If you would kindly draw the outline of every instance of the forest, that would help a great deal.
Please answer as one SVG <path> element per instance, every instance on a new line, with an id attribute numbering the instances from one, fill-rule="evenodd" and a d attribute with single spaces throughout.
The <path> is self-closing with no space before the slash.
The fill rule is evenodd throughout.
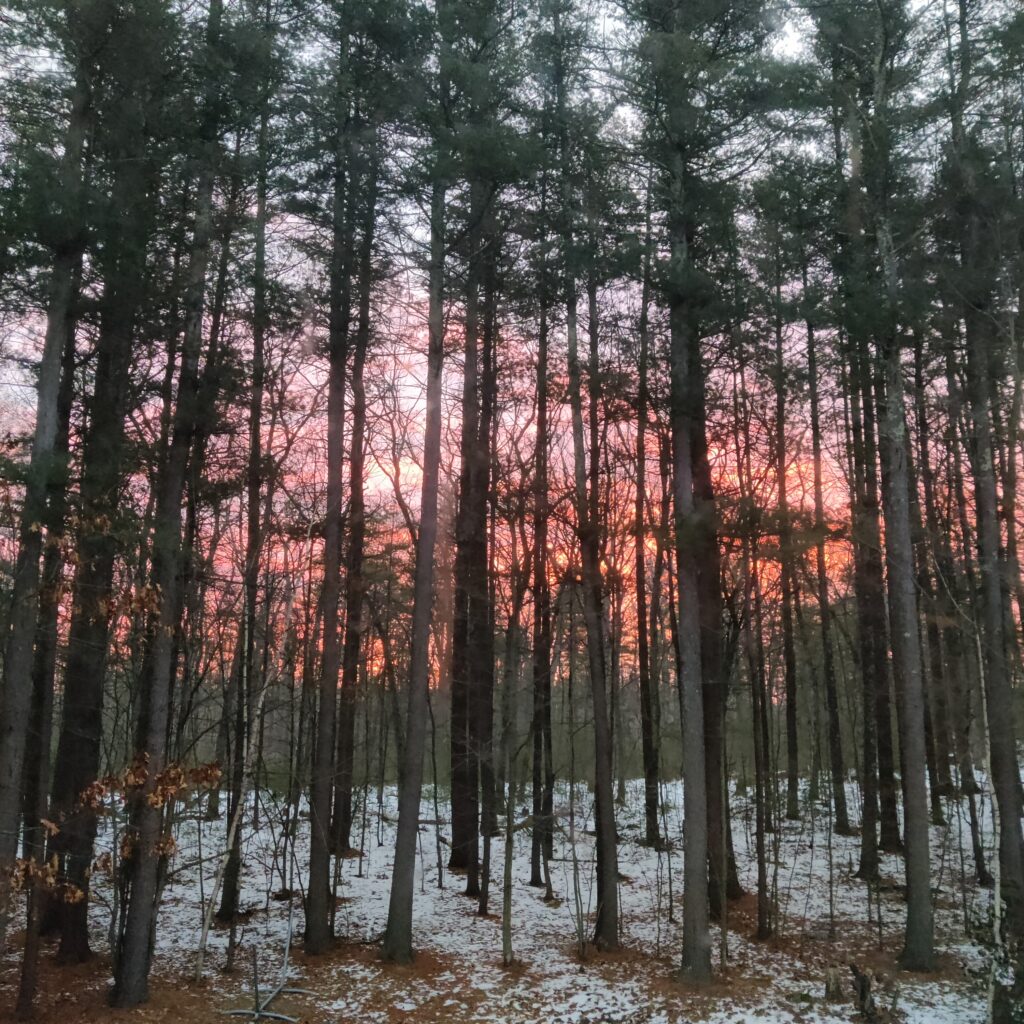
<path id="1" fill-rule="evenodd" d="M 1019 486 L 1024 454 L 1024 9 L 1005 0 L 1 0 L 0 50 L 0 1020 L 401 1022 L 1021 1024 L 1024 1020 L 1024 574 Z"/>

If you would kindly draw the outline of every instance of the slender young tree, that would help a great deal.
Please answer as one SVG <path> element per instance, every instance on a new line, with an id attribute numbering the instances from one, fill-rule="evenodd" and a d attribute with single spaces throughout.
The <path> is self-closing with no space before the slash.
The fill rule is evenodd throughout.
<path id="1" fill-rule="evenodd" d="M 634 541 L 637 645 L 640 698 L 641 734 L 644 780 L 645 841 L 649 846 L 656 847 L 661 843 L 659 820 L 659 774 L 656 702 L 657 690 L 652 680 L 648 617 L 646 556 L 647 466 L 646 455 L 648 406 L 649 402 L 648 377 L 650 350 L 650 321 L 652 256 L 651 198 L 649 186 L 645 207 L 644 244 L 642 262 L 641 308 L 638 329 L 638 382 L 636 448 L 636 480 L 634 522 Z"/>

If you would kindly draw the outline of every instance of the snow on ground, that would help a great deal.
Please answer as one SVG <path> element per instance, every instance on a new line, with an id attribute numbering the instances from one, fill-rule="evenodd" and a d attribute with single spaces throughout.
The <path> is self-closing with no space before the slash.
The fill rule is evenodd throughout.
<path id="1" fill-rule="evenodd" d="M 822 1001 L 826 966 L 837 963 L 848 992 L 850 960 L 890 973 L 898 1016 L 910 1024 L 979 1024 L 986 1019 L 985 953 L 965 932 L 965 917 L 975 930 L 988 914 L 990 896 L 970 883 L 972 864 L 966 819 L 950 804 L 948 826 L 931 828 L 940 973 L 927 977 L 894 973 L 904 923 L 902 860 L 883 857 L 883 881 L 869 922 L 868 887 L 853 878 L 860 840 L 828 835 L 826 808 L 805 803 L 803 821 L 787 823 L 767 841 L 778 844 L 779 936 L 768 944 L 751 941 L 753 897 L 730 907 L 725 970 L 719 961 L 721 931 L 712 929 L 716 979 L 707 990 L 686 989 L 672 980 L 681 945 L 682 795 L 679 783 L 664 786 L 664 821 L 673 849 L 660 853 L 642 846 L 642 782 L 630 783 L 625 806 L 617 808 L 623 952 L 579 959 L 574 943 L 573 844 L 579 869 L 582 900 L 591 910 L 594 898 L 592 800 L 584 786 L 577 789 L 575 837 L 569 836 L 568 791 L 561 788 L 555 801 L 560 823 L 551 870 L 556 902 L 545 904 L 542 891 L 529 886 L 530 831 L 522 828 L 515 836 L 513 878 L 513 944 L 518 966 L 508 971 L 501 964 L 501 877 L 505 839 L 492 841 L 491 917 L 477 917 L 476 902 L 462 895 L 465 880 L 444 870 L 438 886 L 435 813 L 431 789 L 424 793 L 414 921 L 417 962 L 410 969 L 381 964 L 374 947 L 386 922 L 397 803 L 394 788 L 370 792 L 364 819 L 358 807 L 352 841 L 365 855 L 341 860 L 336 930 L 342 941 L 335 953 L 310 961 L 301 954 L 301 895 L 308 856 L 308 820 L 304 815 L 294 851 L 286 850 L 280 825 L 282 808 L 271 793 L 261 793 L 259 830 L 245 829 L 238 970 L 230 979 L 222 973 L 228 941 L 227 929 L 211 930 L 205 964 L 211 1019 L 250 1000 L 253 956 L 259 965 L 261 991 L 278 980 L 290 923 L 295 939 L 288 972 L 292 984 L 313 990 L 313 996 L 285 996 L 276 1008 L 311 1022 L 471 1021 L 560 1024 L 668 1024 L 672 1022 L 834 1022 L 858 1019 L 851 1002 L 829 1004 Z M 193 972 L 205 898 L 209 899 L 226 830 L 225 822 L 204 822 L 194 806 L 176 825 L 177 844 L 159 920 L 154 974 L 182 986 Z M 751 800 L 733 796 L 733 831 L 742 884 L 752 894 L 756 882 Z M 91 914 L 95 949 L 105 949 L 109 918 L 110 880 L 97 875 Z M 834 942 L 829 939 L 829 858 L 833 864 Z M 114 830 L 108 821 L 100 841 L 110 843 Z M 441 803 L 441 834 L 447 829 L 447 806 Z"/>

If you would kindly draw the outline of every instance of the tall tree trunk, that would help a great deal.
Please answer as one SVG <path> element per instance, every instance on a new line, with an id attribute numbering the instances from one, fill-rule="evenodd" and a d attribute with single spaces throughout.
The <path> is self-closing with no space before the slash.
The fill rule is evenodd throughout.
<path id="1" fill-rule="evenodd" d="M 913 535 L 910 515 L 907 426 L 905 418 L 898 329 L 893 322 L 879 344 L 885 383 L 880 397 L 880 438 L 885 506 L 885 541 L 888 572 L 888 597 L 894 665 L 900 698 L 901 738 L 906 849 L 906 869 L 908 910 L 902 964 L 909 970 L 931 970 L 934 965 L 934 929 L 930 882 L 929 819 L 926 774 L 924 681 L 919 629 Z M 895 261 L 888 226 L 883 219 L 877 230 L 890 306 L 889 316 L 894 318 L 897 284 Z"/>
<path id="2" fill-rule="evenodd" d="M 61 579 L 64 563 L 61 547 L 68 505 L 67 472 L 71 412 L 74 394 L 76 317 L 73 306 L 68 320 L 61 367 L 61 380 L 58 396 L 58 423 L 54 446 L 54 455 L 62 461 L 61 473 L 56 465 L 49 481 L 46 521 L 47 547 L 44 555 L 32 674 L 32 710 L 28 727 L 23 788 L 24 845 L 23 856 L 41 865 L 45 859 L 45 831 L 42 821 L 48 814 L 54 696 L 56 676 L 61 600 Z M 32 885 L 27 894 L 25 940 L 16 1012 L 19 1019 L 31 1019 L 37 985 L 42 926 L 46 907 L 50 901 L 41 887 Z M 81 265 L 76 268 L 73 294 L 78 294 Z"/>
<path id="3" fill-rule="evenodd" d="M 880 512 L 879 473 L 876 433 L 876 404 L 881 396 L 883 384 L 872 371 L 870 354 L 865 345 L 859 356 L 862 373 L 861 409 L 863 417 L 864 494 L 863 521 L 865 531 L 863 552 L 865 561 L 864 580 L 870 609 L 869 613 L 872 659 L 870 673 L 874 687 L 875 733 L 878 775 L 879 817 L 879 848 L 885 852 L 899 853 L 903 851 L 897 809 L 898 799 L 895 772 L 895 750 L 893 741 L 890 674 L 887 650 L 892 643 L 887 627 L 883 567 L 883 547 Z"/>
<path id="4" fill-rule="evenodd" d="M 781 267 L 775 266 L 775 302 L 774 321 L 776 396 L 775 466 L 779 522 L 779 539 L 781 620 L 785 685 L 785 710 L 787 765 L 787 786 L 786 817 L 791 820 L 799 820 L 799 784 L 797 674 L 793 619 L 793 573 L 792 532 L 788 502 L 786 428 L 786 396 L 787 388 L 783 348 L 782 297 Z"/>
<path id="5" fill-rule="evenodd" d="M 411 646 L 409 665 L 408 711 L 403 770 L 400 777 L 398 821 L 387 925 L 383 941 L 383 954 L 386 960 L 407 964 L 412 958 L 412 916 L 416 850 L 428 710 L 430 621 L 433 600 L 434 552 L 437 533 L 437 507 L 441 433 L 441 390 L 444 349 L 444 315 L 445 185 L 439 176 L 433 182 L 430 208 L 429 341 L 420 527 L 416 545 Z M 444 149 L 440 146 L 435 167 L 444 165 Z M 442 94 L 446 93 L 442 71 Z"/>
<path id="6" fill-rule="evenodd" d="M 220 376 L 222 330 L 226 303 L 232 239 L 237 224 L 242 185 L 241 176 L 237 172 L 232 175 L 219 247 L 210 318 L 210 337 L 206 371 L 204 375 L 203 399 L 189 467 L 189 488 L 191 495 L 186 523 L 186 537 L 194 538 L 198 533 L 196 496 L 205 472 L 209 438 L 213 428 L 216 398 Z M 237 676 L 233 667 L 222 681 L 223 703 L 218 725 L 215 752 L 215 760 L 227 769 L 222 779 L 229 789 L 233 786 L 231 766 L 228 762 Z M 220 817 L 220 787 L 211 788 L 207 801 L 206 818 L 211 821 Z M 188 574 L 195 555 L 191 544 L 186 554 Z M 239 154 L 241 135 L 236 136 L 234 155 L 236 161 Z"/>
<path id="7" fill-rule="evenodd" d="M 825 519 L 822 476 L 822 456 L 816 337 L 814 326 L 809 319 L 806 324 L 807 337 L 813 472 L 816 583 L 822 646 L 822 662 L 827 714 L 827 731 L 835 832 L 844 836 L 852 834 L 848 816 L 845 786 L 845 773 L 838 703 L 835 661 L 832 639 L 831 607 L 826 556 L 827 523 Z M 806 271 L 804 271 L 804 286 L 806 291 Z"/>
<path id="8" fill-rule="evenodd" d="M 39 606 L 32 671 L 32 707 L 27 729 L 23 785 L 23 856 L 42 863 L 45 858 L 45 830 L 38 819 L 47 814 L 52 738 L 54 691 L 56 681 L 62 585 L 61 580 L 65 562 L 62 550 L 69 499 L 67 483 L 71 416 L 74 391 L 77 318 L 73 308 L 68 320 L 61 362 L 61 379 L 58 394 L 58 414 L 54 450 L 55 463 L 48 484 L 46 517 L 41 526 L 46 530 L 46 544 L 40 581 Z M 74 294 L 78 293 L 81 266 L 75 270 Z"/>
<path id="9" fill-rule="evenodd" d="M 651 270 L 651 225 L 650 196 L 649 191 L 645 211 L 645 243 L 639 333 L 639 348 L 636 450 L 636 483 L 634 517 L 634 541 L 637 643 L 644 785 L 645 841 L 648 846 L 659 847 L 661 841 L 658 817 L 659 802 L 658 737 L 656 727 L 656 713 L 657 689 L 652 683 L 650 654 L 646 572 L 646 448 L 647 440 L 650 282 Z"/>
<path id="10" fill-rule="evenodd" d="M 865 538 L 868 518 L 865 511 L 865 467 L 860 394 L 858 384 L 859 374 L 853 371 L 849 373 L 850 393 L 849 442 L 855 471 L 851 482 L 852 528 L 854 555 L 854 590 L 857 613 L 857 661 L 860 672 L 862 701 L 861 712 L 862 744 L 861 784 L 862 792 L 861 839 L 857 877 L 869 881 L 877 878 L 879 867 L 878 831 L 879 810 L 876 729 L 876 676 L 880 669 L 879 646 L 875 630 L 881 628 L 878 621 L 880 609 L 872 603 L 876 599 Z M 851 340 L 851 362 L 856 358 Z"/>
<path id="11" fill-rule="evenodd" d="M 1002 530 L 999 513 L 991 378 L 991 289 L 998 273 L 992 257 L 995 241 L 985 235 L 977 194 L 979 170 L 985 155 L 976 152 L 977 142 L 967 137 L 963 119 L 973 71 L 967 0 L 958 0 L 958 78 L 954 76 L 952 93 L 953 169 L 960 197 L 959 221 L 960 277 L 957 282 L 966 344 L 965 364 L 971 435 L 970 453 L 974 484 L 981 622 L 981 661 L 992 786 L 999 817 L 999 893 L 1005 905 L 1006 940 L 1014 977 L 1009 986 L 998 985 L 991 1018 L 997 1022 L 1014 1020 L 1024 995 L 1024 837 L 1021 830 L 1022 806 L 1012 688 L 1003 589 Z"/>
<path id="12" fill-rule="evenodd" d="M 51 846 L 61 863 L 63 881 L 83 891 L 84 899 L 57 907 L 61 934 L 60 959 L 69 962 L 82 962 L 90 956 L 87 924 L 88 882 L 97 823 L 92 801 L 80 798 L 100 772 L 103 732 L 102 708 L 113 591 L 114 564 L 119 546 L 115 529 L 123 480 L 124 441 L 132 347 L 137 317 L 143 298 L 145 253 L 151 229 L 150 168 L 141 156 L 141 111 L 131 110 L 132 133 L 120 152 L 114 191 L 117 206 L 115 234 L 101 269 L 104 277 L 92 394 L 86 404 L 86 424 L 82 446 L 78 525 L 74 559 L 76 569 L 71 596 L 71 613 L 61 721 L 53 775 L 50 814 L 62 827 Z"/>
<path id="13" fill-rule="evenodd" d="M 964 304 L 967 386 L 973 440 L 972 451 L 980 589 L 983 680 L 992 785 L 999 812 L 1000 893 L 1004 902 L 1007 935 L 1016 976 L 1009 992 L 1001 993 L 1000 1005 L 994 1019 L 1012 1020 L 1007 1002 L 1024 997 L 1024 838 L 1021 831 L 1022 812 L 1010 669 L 1005 632 L 997 490 L 991 427 L 990 391 L 987 379 L 988 339 L 988 314 L 975 293 Z M 969 262 L 979 241 L 975 236 L 963 249 Z"/>
<path id="14" fill-rule="evenodd" d="M 267 324 L 266 244 L 269 111 L 265 102 L 260 115 L 257 140 L 257 175 L 252 329 L 253 355 L 249 412 L 249 445 L 246 478 L 246 544 L 243 574 L 243 684 L 238 691 L 231 799 L 228 810 L 228 822 L 235 821 L 245 790 L 245 751 L 251 742 L 249 713 L 257 690 L 256 621 L 262 547 L 261 496 L 263 477 L 262 416 L 265 386 L 265 339 Z M 228 862 L 225 867 L 221 903 L 216 916 L 223 922 L 232 922 L 238 911 L 241 864 L 241 827 L 234 827 Z"/>
<path id="15" fill-rule="evenodd" d="M 364 494 L 366 407 L 364 372 L 371 331 L 371 307 L 379 168 L 377 129 L 373 127 L 363 198 L 365 204 L 357 267 L 357 317 L 351 382 L 352 396 L 352 433 L 351 440 L 348 521 L 348 547 L 346 561 L 346 598 L 345 636 L 342 657 L 342 686 L 338 733 L 338 782 L 335 807 L 336 834 L 335 849 L 341 855 L 351 846 L 354 728 L 354 700 L 358 683 L 359 656 L 366 625 L 363 608 L 366 585 L 363 572 L 366 525 L 366 514 Z"/>
<path id="16" fill-rule="evenodd" d="M 612 740 L 607 702 L 602 584 L 598 532 L 590 514 L 583 430 L 582 387 L 578 350 L 575 283 L 569 272 L 566 285 L 567 301 L 568 373 L 574 453 L 575 506 L 582 561 L 584 623 L 586 629 L 588 660 L 594 716 L 595 784 L 595 824 L 597 832 L 597 909 L 594 940 L 600 949 L 616 949 L 618 945 L 618 875 L 612 775 Z"/>
<path id="17" fill-rule="evenodd" d="M 878 432 L 885 508 L 885 548 L 888 582 L 888 603 L 894 670 L 897 686 L 906 846 L 907 916 L 902 965 L 909 970 L 931 970 L 934 966 L 934 928 L 930 876 L 929 818 L 926 776 L 926 707 L 917 600 L 914 534 L 911 517 L 909 446 L 901 365 L 902 337 L 898 318 L 901 300 L 899 270 L 889 209 L 894 186 L 889 105 L 892 62 L 900 37 L 889 20 L 899 18 L 900 2 L 891 7 L 879 5 L 882 23 L 874 69 L 872 114 L 865 136 L 871 140 L 865 165 L 866 190 L 870 203 L 881 279 L 883 303 L 876 338 L 878 368 L 876 390 L 880 423 Z M 884 724 L 880 721 L 880 777 L 882 785 L 882 845 L 886 846 L 885 777 L 881 762 Z"/>
<path id="18" fill-rule="evenodd" d="M 696 337 L 690 339 L 695 346 L 691 368 L 696 377 L 693 386 L 697 394 L 695 420 L 691 444 L 694 499 L 697 531 L 695 544 L 698 573 L 701 634 L 701 690 L 703 713 L 709 868 L 709 900 L 712 914 L 719 915 L 722 903 L 721 873 L 725 870 L 725 895 L 730 899 L 740 899 L 744 894 L 738 876 L 732 842 L 726 786 L 725 718 L 728 690 L 728 672 L 723 656 L 723 636 L 721 554 L 717 527 L 717 510 L 709 453 L 706 404 L 704 397 L 704 372 Z"/>
<path id="19" fill-rule="evenodd" d="M 752 595 L 757 565 L 750 552 L 754 539 L 744 539 L 744 602 L 743 625 L 751 694 L 755 803 L 755 853 L 757 869 L 757 923 L 756 936 L 760 941 L 769 938 L 772 933 L 771 899 L 769 886 L 766 835 L 769 823 L 767 815 L 768 793 L 768 752 L 765 741 L 767 717 L 767 700 L 763 654 L 760 639 L 754 637 L 760 625 L 760 617 L 755 615 Z"/>
<path id="20" fill-rule="evenodd" d="M 708 876 L 708 804 L 704 694 L 703 624 L 707 622 L 714 637 L 719 636 L 720 622 L 711 623 L 704 601 L 716 573 L 702 573 L 698 550 L 714 535 L 714 524 L 705 520 L 714 510 L 695 475 L 706 464 L 706 453 L 694 449 L 703 442 L 704 410 L 704 381 L 700 342 L 689 286 L 695 271 L 690 248 L 695 227 L 690 183 L 688 114 L 693 110 L 687 77 L 671 58 L 661 56 L 667 141 L 666 209 L 669 253 L 665 286 L 669 317 L 670 416 L 672 456 L 673 540 L 676 551 L 679 600 L 677 651 L 682 722 L 684 802 L 684 907 L 681 973 L 693 982 L 706 982 L 711 975 Z M 677 6 L 670 11 L 667 31 L 686 31 L 685 14 Z"/>
<path id="21" fill-rule="evenodd" d="M 479 575 L 474 644 L 475 704 L 472 717 L 476 739 L 480 789 L 480 832 L 484 838 L 485 852 L 489 852 L 489 841 L 496 831 L 493 759 L 494 681 L 495 661 L 495 606 L 494 589 L 496 584 L 494 535 L 496 522 L 494 491 L 497 473 L 496 452 L 498 422 L 495 415 L 497 401 L 498 283 L 496 266 L 498 241 L 492 219 L 488 218 L 485 262 L 481 363 L 481 413 L 478 433 L 477 488 L 481 495 L 483 522 L 477 545 L 478 571 Z M 486 914 L 486 878 L 481 885 L 481 913 Z M 481 870 L 489 870 L 488 863 Z"/>
<path id="22" fill-rule="evenodd" d="M 464 334 L 465 338 L 460 450 L 461 460 L 458 509 L 456 523 L 455 604 L 452 647 L 451 730 L 452 846 L 449 867 L 466 871 L 466 896 L 479 896 L 479 760 L 477 711 L 479 706 L 480 670 L 478 661 L 482 631 L 486 629 L 486 477 L 489 465 L 489 437 L 480 448 L 482 432 L 480 335 L 482 269 L 488 243 L 482 228 L 488 200 L 484 183 L 476 179 L 469 184 L 470 200 Z"/>
<path id="23" fill-rule="evenodd" d="M 39 597 L 40 561 L 47 501 L 59 423 L 59 396 L 62 354 L 74 316 L 77 274 L 84 237 L 80 201 L 83 171 L 83 152 L 91 118 L 92 98 L 84 68 L 76 73 L 60 171 L 64 208 L 60 210 L 62 238 L 56 250 L 49 283 L 46 327 L 38 376 L 36 414 L 18 538 L 19 544 L 10 600 L 11 616 L 4 642 L 4 685 L 0 702 L 0 946 L 4 939 L 9 869 L 17 854 L 26 732 L 32 701 L 32 666 Z"/>
<path id="24" fill-rule="evenodd" d="M 761 596 L 758 581 L 759 566 L 756 553 L 759 536 L 759 518 L 753 498 L 752 450 L 749 407 L 745 377 L 745 358 L 741 352 L 739 372 L 733 374 L 733 428 L 740 501 L 745 521 L 741 543 L 743 599 L 740 630 L 749 681 L 753 756 L 755 820 L 755 854 L 757 873 L 757 939 L 764 940 L 772 935 L 772 910 L 769 884 L 766 834 L 770 829 L 768 794 L 769 775 L 768 706 L 761 610 Z"/>
<path id="25" fill-rule="evenodd" d="M 531 852 L 531 886 L 544 886 L 547 875 L 542 863 L 552 855 L 553 833 L 553 757 L 551 745 L 551 650 L 552 644 L 551 597 L 548 576 L 548 523 L 549 509 L 548 486 L 548 372 L 549 299 L 542 272 L 538 337 L 537 378 L 537 406 L 534 454 L 533 509 L 533 586 L 532 701 L 532 800 L 533 822 Z"/>
<path id="26" fill-rule="evenodd" d="M 956 370 L 955 340 L 950 338 L 945 346 L 945 375 L 950 404 L 944 440 L 949 454 L 947 474 L 952 506 L 941 533 L 944 583 L 940 589 L 948 619 L 945 636 L 952 664 L 951 695 L 954 705 L 961 710 L 954 733 L 963 790 L 970 796 L 981 793 L 973 768 L 972 735 L 975 731 L 973 718 L 985 705 L 983 652 L 965 636 L 964 623 L 969 622 L 976 628 L 983 614 L 979 609 L 977 573 L 973 551 L 974 542 L 968 515 L 963 468 L 962 450 L 970 446 L 969 431 L 964 422 L 962 389 Z M 959 561 L 954 559 L 953 537 L 958 537 L 961 557 Z"/>
<path id="27" fill-rule="evenodd" d="M 597 906 L 593 941 L 600 949 L 618 949 L 618 872 L 612 772 L 612 739 L 607 700 L 602 582 L 598 529 L 591 513 L 594 496 L 589 493 L 582 402 L 582 379 L 578 348 L 576 264 L 579 257 L 573 229 L 570 223 L 564 235 L 566 318 L 568 378 L 573 447 L 574 508 L 582 560 L 582 596 L 594 721 L 596 858 L 597 862 Z M 570 178 L 569 130 L 563 65 L 560 58 L 556 69 L 555 87 L 559 134 L 563 199 L 566 211 L 571 214 L 575 207 Z M 565 45 L 560 11 L 557 7 L 554 13 L 554 33 L 560 44 Z"/>
<path id="28" fill-rule="evenodd" d="M 930 448 L 931 443 L 925 394 L 923 337 L 917 331 L 914 341 L 914 389 L 917 436 L 918 468 L 924 500 L 924 512 L 918 563 L 919 589 L 925 600 L 925 625 L 928 648 L 928 683 L 929 704 L 932 712 L 932 728 L 939 796 L 950 796 L 954 790 L 950 771 L 951 753 L 947 665 L 940 622 L 942 617 L 942 602 L 937 592 L 943 587 L 941 576 L 943 563 Z M 936 576 L 940 577 L 936 587 Z"/>
<path id="29" fill-rule="evenodd" d="M 862 112 L 852 95 L 846 95 L 845 110 L 834 112 L 835 166 L 842 185 L 843 220 L 837 229 L 839 240 L 834 261 L 842 292 L 844 307 L 843 329 L 849 363 L 844 382 L 850 398 L 849 437 L 853 469 L 851 488 L 854 583 L 858 628 L 857 658 L 862 682 L 862 811 L 859 877 L 873 880 L 878 874 L 878 830 L 880 789 L 885 788 L 883 846 L 894 845 L 887 831 L 895 817 L 895 792 L 891 782 L 891 733 L 884 601 L 874 441 L 874 407 L 867 339 L 859 312 L 867 284 L 868 267 L 864 249 Z M 851 89 L 834 62 L 833 83 L 837 90 Z M 847 153 L 843 152 L 841 141 L 844 115 L 848 138 Z M 879 781 L 888 764 L 888 778 L 884 785 Z M 843 177 L 848 156 L 849 172 Z"/>
<path id="30" fill-rule="evenodd" d="M 342 526 L 342 480 L 344 457 L 345 376 L 349 342 L 351 271 L 349 259 L 352 248 L 352 200 L 350 118 L 349 99 L 345 90 L 348 39 L 342 38 L 334 109 L 338 128 L 335 141 L 332 222 L 332 248 L 329 271 L 329 342 L 327 453 L 327 504 L 324 525 L 324 574 L 321 598 L 323 610 L 323 636 L 316 733 L 310 787 L 310 811 L 311 829 L 309 879 L 306 900 L 304 947 L 308 954 L 324 954 L 330 942 L 330 852 L 333 773 L 337 695 L 340 666 L 339 618 Z"/>
<path id="31" fill-rule="evenodd" d="M 198 420 L 200 380 L 199 368 L 207 274 L 212 238 L 213 193 L 218 154 L 212 97 L 208 95 L 202 135 L 203 147 L 196 188 L 196 210 L 184 304 L 185 322 L 179 383 L 170 448 L 158 479 L 157 507 L 153 539 L 152 582 L 161 599 L 148 657 L 148 672 L 142 682 L 136 758 L 146 760 L 146 781 L 131 798 L 129 832 L 132 850 L 126 866 L 130 887 L 123 928 L 118 944 L 111 1004 L 124 1009 L 146 1001 L 161 886 L 163 805 L 153 798 L 160 775 L 165 768 L 179 596 L 181 549 L 181 508 L 187 465 Z M 206 31 L 206 47 L 212 57 L 220 42 L 222 0 L 212 0 Z"/>
<path id="32" fill-rule="evenodd" d="M 702 527 L 696 518 L 692 468 L 692 437 L 701 396 L 694 393 L 694 378 L 702 378 L 693 365 L 696 347 L 684 302 L 674 295 L 670 308 L 671 338 L 671 412 L 673 455 L 674 530 L 680 598 L 678 635 L 681 670 L 680 684 L 683 715 L 684 842 L 684 908 L 682 970 L 692 981 L 704 981 L 710 977 L 710 943 L 707 875 L 708 829 L 701 666 L 701 631 L 699 573 L 692 540 Z M 674 258 L 685 258 L 685 240 L 679 233 L 680 224 L 671 225 L 673 249 L 684 248 Z"/>

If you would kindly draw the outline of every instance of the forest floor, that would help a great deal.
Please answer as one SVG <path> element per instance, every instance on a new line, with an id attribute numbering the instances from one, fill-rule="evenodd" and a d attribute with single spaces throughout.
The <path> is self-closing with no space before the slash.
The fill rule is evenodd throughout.
<path id="1" fill-rule="evenodd" d="M 986 1019 L 986 956 L 981 941 L 991 910 L 991 893 L 974 886 L 966 812 L 950 802 L 946 825 L 931 827 L 939 970 L 930 976 L 902 973 L 897 966 L 905 915 L 902 859 L 883 856 L 882 882 L 870 892 L 854 875 L 859 845 L 857 837 L 830 836 L 825 806 L 803 802 L 804 817 L 768 837 L 779 908 L 776 938 L 755 943 L 755 869 L 752 801 L 745 795 L 734 796 L 733 838 L 746 897 L 729 905 L 724 947 L 719 927 L 713 927 L 715 979 L 699 991 L 673 981 L 681 943 L 681 786 L 664 786 L 664 831 L 673 839 L 671 850 L 658 851 L 642 846 L 642 783 L 632 783 L 618 810 L 622 951 L 578 956 L 573 874 L 573 844 L 583 907 L 592 909 L 594 890 L 590 795 L 578 790 L 575 844 L 571 842 L 567 791 L 559 791 L 559 831 L 551 871 L 556 900 L 546 904 L 543 891 L 529 886 L 530 834 L 525 828 L 515 833 L 512 932 L 516 966 L 503 968 L 501 930 L 503 838 L 493 840 L 490 916 L 478 917 L 476 901 L 463 896 L 464 879 L 445 870 L 438 886 L 436 814 L 430 788 L 425 794 L 414 923 L 417 958 L 410 968 L 382 964 L 376 945 L 386 920 L 396 813 L 396 791 L 370 792 L 366 814 L 358 813 L 352 839 L 364 852 L 342 860 L 335 928 L 340 939 L 330 954 L 313 960 L 302 955 L 301 867 L 307 865 L 308 821 L 304 819 L 294 849 L 286 851 L 273 794 L 261 793 L 259 829 L 246 832 L 241 920 L 234 972 L 224 973 L 229 931 L 218 926 L 210 934 L 202 982 L 193 980 L 204 898 L 209 897 L 225 835 L 224 821 L 207 823 L 193 813 L 180 820 L 158 930 L 151 1003 L 138 1011 L 111 1011 L 105 1001 L 110 975 L 107 941 L 111 891 L 109 880 L 97 874 L 91 918 L 95 959 L 77 968 L 58 967 L 51 948 L 44 953 L 37 1019 L 45 1024 L 90 1024 L 101 1021 L 227 1021 L 223 1011 L 253 1006 L 253 964 L 262 994 L 279 984 L 289 929 L 295 936 L 287 972 L 288 983 L 312 994 L 279 996 L 270 1009 L 310 1024 L 368 1024 L 492 1022 L 555 1024 L 669 1024 L 673 1022 L 836 1022 L 863 1019 L 854 1007 L 849 963 L 878 972 L 882 1019 L 917 1024 L 979 1024 Z M 0 962 L 0 1014 L 6 1013 L 17 989 L 18 937 Z M 824 982 L 829 965 L 838 965 L 845 995 L 842 1002 L 824 1002 Z M 991 823 L 985 815 L 988 854 L 992 854 Z M 108 820 L 103 838 L 110 844 L 114 829 Z M 443 834 L 448 808 L 440 803 Z"/>

